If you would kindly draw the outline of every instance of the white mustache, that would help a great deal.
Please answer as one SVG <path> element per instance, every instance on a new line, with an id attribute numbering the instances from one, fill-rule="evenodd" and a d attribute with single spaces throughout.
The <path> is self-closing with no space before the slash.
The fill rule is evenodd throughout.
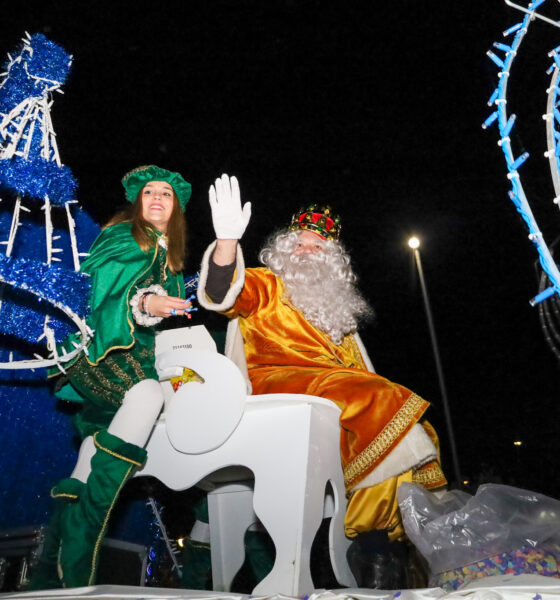
<path id="1" fill-rule="evenodd" d="M 292 254 L 290 257 L 290 261 L 295 264 L 321 264 L 325 262 L 328 256 L 323 252 L 319 252 L 315 254 L 310 253 L 298 254 L 300 255 Z"/>

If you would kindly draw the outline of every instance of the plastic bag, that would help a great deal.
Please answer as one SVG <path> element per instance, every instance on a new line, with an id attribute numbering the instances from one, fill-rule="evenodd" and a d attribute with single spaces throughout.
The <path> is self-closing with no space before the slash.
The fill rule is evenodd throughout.
<path id="1" fill-rule="evenodd" d="M 475 496 L 457 490 L 443 493 L 439 498 L 433 493 L 416 484 L 403 483 L 398 490 L 398 499 L 407 535 L 429 564 L 432 573 L 439 573 L 459 568 L 504 553 L 512 552 L 522 548 L 537 548 L 544 545 L 555 546 L 560 545 L 560 501 L 537 493 L 505 485 L 487 484 L 480 486 Z"/>

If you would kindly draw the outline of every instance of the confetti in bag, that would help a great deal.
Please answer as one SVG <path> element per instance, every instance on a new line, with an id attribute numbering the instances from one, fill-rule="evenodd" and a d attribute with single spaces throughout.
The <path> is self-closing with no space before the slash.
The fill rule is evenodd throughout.
<path id="1" fill-rule="evenodd" d="M 558 577 L 558 565 L 560 561 L 560 501 L 537 493 L 505 485 L 487 484 L 480 486 L 475 496 L 456 490 L 444 493 L 439 497 L 416 484 L 403 483 L 399 489 L 399 503 L 407 535 L 427 561 L 431 571 L 430 583 L 451 590 L 472 579 L 491 575 L 531 573 Z"/>

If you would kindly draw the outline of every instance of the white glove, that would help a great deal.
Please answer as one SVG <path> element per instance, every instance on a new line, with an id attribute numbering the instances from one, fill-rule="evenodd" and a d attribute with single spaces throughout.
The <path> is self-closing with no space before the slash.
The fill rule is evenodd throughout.
<path id="1" fill-rule="evenodd" d="M 210 187 L 209 192 L 209 201 L 212 213 L 213 224 L 217 239 L 240 239 L 244 232 L 250 219 L 251 213 L 251 203 L 247 202 L 242 209 L 238 182 L 235 176 L 230 177 L 224 173 L 221 178 L 216 179 L 215 184 Z"/>

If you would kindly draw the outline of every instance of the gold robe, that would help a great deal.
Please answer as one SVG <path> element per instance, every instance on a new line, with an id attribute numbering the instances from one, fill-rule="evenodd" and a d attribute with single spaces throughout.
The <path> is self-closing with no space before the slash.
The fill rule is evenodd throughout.
<path id="1" fill-rule="evenodd" d="M 341 345 L 335 345 L 328 336 L 309 323 L 298 309 L 286 298 L 282 281 L 267 268 L 245 269 L 245 283 L 234 304 L 225 314 L 230 317 L 238 317 L 243 340 L 249 374 L 255 394 L 278 393 L 303 393 L 327 398 L 335 402 L 341 410 L 341 456 L 346 488 L 349 492 L 357 487 L 393 450 L 418 422 L 430 404 L 405 387 L 367 370 L 354 337 L 348 334 Z M 439 487 L 447 482 L 434 460 L 420 470 L 424 484 L 428 487 Z M 430 437 L 433 430 L 425 427 Z"/>

